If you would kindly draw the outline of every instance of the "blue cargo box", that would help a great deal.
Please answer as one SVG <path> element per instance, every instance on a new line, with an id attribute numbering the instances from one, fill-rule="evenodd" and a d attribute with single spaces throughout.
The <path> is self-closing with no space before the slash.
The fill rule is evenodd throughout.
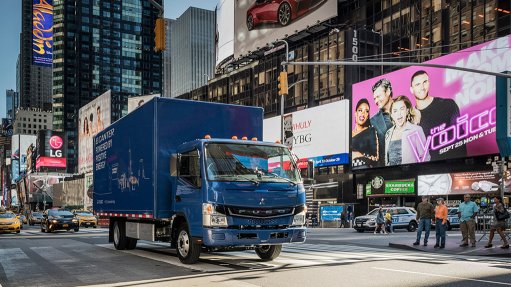
<path id="1" fill-rule="evenodd" d="M 93 158 L 94 191 L 93 202 L 94 210 L 99 213 L 107 213 L 148 218 L 168 218 L 172 216 L 172 202 L 174 197 L 170 172 L 170 157 L 182 143 L 202 138 L 206 135 L 210 135 L 214 138 L 255 137 L 262 139 L 263 112 L 262 108 L 162 98 L 154 98 L 97 134 L 94 139 Z"/>

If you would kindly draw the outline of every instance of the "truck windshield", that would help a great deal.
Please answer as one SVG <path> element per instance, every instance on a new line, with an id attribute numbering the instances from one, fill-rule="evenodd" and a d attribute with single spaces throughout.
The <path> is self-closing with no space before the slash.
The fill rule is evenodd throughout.
<path id="1" fill-rule="evenodd" d="M 300 180 L 299 172 L 289 150 L 284 147 L 264 145 L 242 144 L 212 143 L 206 145 L 206 165 L 207 177 L 209 180 L 222 181 L 250 181 L 255 183 L 264 182 L 287 182 L 295 184 Z"/>

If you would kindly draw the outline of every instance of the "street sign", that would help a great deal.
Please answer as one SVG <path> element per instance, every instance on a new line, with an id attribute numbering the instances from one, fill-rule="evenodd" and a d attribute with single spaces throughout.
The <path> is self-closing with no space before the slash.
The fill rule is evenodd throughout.
<path id="1" fill-rule="evenodd" d="M 496 82 L 496 100 L 497 116 L 496 135 L 497 143 L 501 156 L 511 156 L 511 78 L 497 77 Z M 509 74 L 511 72 L 507 71 L 503 73 Z"/>

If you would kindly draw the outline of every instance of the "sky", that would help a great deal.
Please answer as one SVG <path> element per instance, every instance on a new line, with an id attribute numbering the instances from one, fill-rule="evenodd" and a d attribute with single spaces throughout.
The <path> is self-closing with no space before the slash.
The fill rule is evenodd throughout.
<path id="1" fill-rule="evenodd" d="M 0 45 L 0 118 L 6 117 L 6 102 L 5 98 L 6 90 L 12 89 L 16 90 L 16 63 L 19 52 L 19 34 L 21 31 L 21 0 L 1 0 L 4 12 L 0 18 L 0 27 L 2 27 L 0 31 L 4 44 Z M 164 14 L 165 18 L 176 19 L 190 7 L 197 7 L 210 10 L 214 10 L 219 0 L 164 0 Z"/>

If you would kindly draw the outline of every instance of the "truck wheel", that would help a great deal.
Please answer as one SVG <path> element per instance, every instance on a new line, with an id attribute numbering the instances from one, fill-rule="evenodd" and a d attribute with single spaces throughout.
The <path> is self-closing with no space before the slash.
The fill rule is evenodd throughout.
<path id="1" fill-rule="evenodd" d="M 182 263 L 189 264 L 193 264 L 197 262 L 200 256 L 200 250 L 201 246 L 193 242 L 192 238 L 189 232 L 186 224 L 182 224 L 179 228 L 177 242 L 176 246 L 178 257 Z"/>
<path id="2" fill-rule="evenodd" d="M 410 222 L 407 228 L 407 229 L 409 232 L 413 232 L 417 230 L 417 223 L 415 221 L 411 221 L 413 222 Z"/>
<path id="3" fill-rule="evenodd" d="M 132 238 L 127 238 L 127 242 L 126 247 L 127 250 L 132 250 L 136 248 L 137 243 L 138 239 Z"/>
<path id="4" fill-rule="evenodd" d="M 113 235 L 114 247 L 118 250 L 126 250 L 127 240 L 125 232 L 125 226 L 124 222 L 116 221 L 114 222 Z"/>
<path id="5" fill-rule="evenodd" d="M 270 261 L 276 258 L 280 255 L 282 249 L 282 245 L 264 245 L 262 246 L 256 247 L 255 251 L 258 256 L 262 259 L 266 261 Z"/>

